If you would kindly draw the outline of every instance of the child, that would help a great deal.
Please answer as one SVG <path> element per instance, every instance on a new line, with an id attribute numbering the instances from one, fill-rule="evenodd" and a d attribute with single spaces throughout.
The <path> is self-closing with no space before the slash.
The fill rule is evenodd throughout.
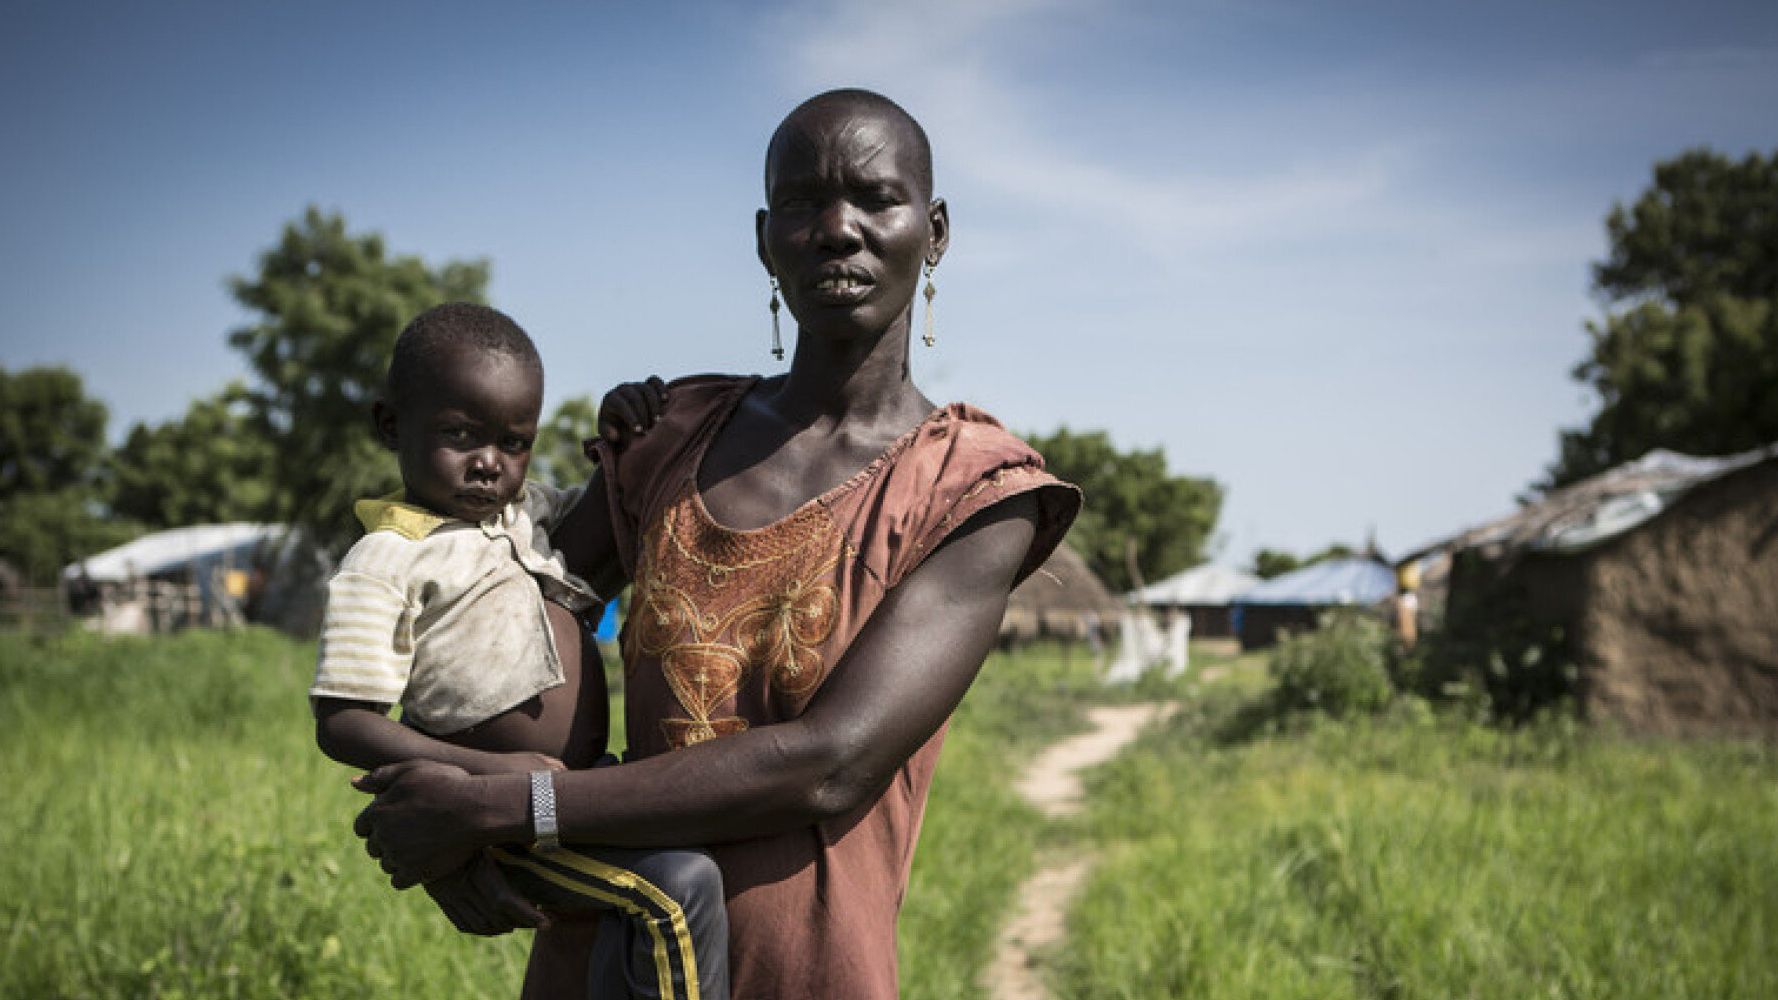
<path id="1" fill-rule="evenodd" d="M 606 914 L 591 984 L 584 970 L 539 969 L 541 943 L 528 976 L 528 991 L 545 978 L 610 995 L 727 998 L 727 929 L 720 874 L 708 856 L 694 850 L 553 850 L 553 770 L 594 765 L 605 753 L 609 705 L 598 652 L 575 617 L 600 603 L 588 585 L 567 571 L 547 535 L 581 495 L 524 480 L 542 403 L 542 363 L 528 336 L 511 319 L 488 307 L 456 302 L 418 315 L 397 338 L 384 396 L 372 408 L 377 435 L 398 457 L 404 488 L 399 498 L 360 501 L 354 509 L 367 531 L 330 579 L 316 678 L 310 692 L 321 750 L 337 761 L 365 770 L 416 757 L 454 765 L 473 773 L 531 772 L 539 846 L 494 852 L 508 878 L 536 903 L 569 912 Z M 552 927 L 555 955 L 586 955 L 588 925 Z M 401 723 L 386 715 L 394 702 L 403 706 Z"/>

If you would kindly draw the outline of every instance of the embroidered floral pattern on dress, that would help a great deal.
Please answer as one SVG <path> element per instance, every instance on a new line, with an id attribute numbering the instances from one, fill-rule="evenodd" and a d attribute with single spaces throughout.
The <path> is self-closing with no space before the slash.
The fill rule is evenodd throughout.
<path id="1" fill-rule="evenodd" d="M 693 488 L 688 487 L 644 533 L 636 574 L 632 621 L 626 635 L 632 660 L 638 652 L 658 661 L 667 683 L 686 716 L 661 720 L 663 735 L 675 749 L 744 730 L 748 722 L 734 713 L 736 696 L 746 676 L 764 671 L 774 691 L 793 696 L 807 694 L 819 684 L 825 670 L 821 649 L 833 633 L 839 614 L 839 596 L 832 581 L 834 570 L 850 548 L 824 506 L 812 502 L 774 525 L 752 531 L 735 531 L 714 522 Z"/>

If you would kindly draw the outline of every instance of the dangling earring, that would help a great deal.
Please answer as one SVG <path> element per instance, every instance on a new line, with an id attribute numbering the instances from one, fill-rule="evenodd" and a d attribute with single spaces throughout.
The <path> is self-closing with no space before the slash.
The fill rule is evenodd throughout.
<path id="1" fill-rule="evenodd" d="M 784 351 L 781 341 L 779 320 L 780 304 L 778 279 L 774 276 L 770 276 L 771 296 L 769 307 L 772 318 L 772 346 L 771 351 L 775 359 L 780 360 L 784 359 Z"/>
<path id="2" fill-rule="evenodd" d="M 933 301 L 936 294 L 936 289 L 932 279 L 936 265 L 935 261 L 928 260 L 924 267 L 926 282 L 923 292 L 926 301 L 925 310 L 923 341 L 927 347 L 932 347 L 935 343 L 935 327 Z"/>

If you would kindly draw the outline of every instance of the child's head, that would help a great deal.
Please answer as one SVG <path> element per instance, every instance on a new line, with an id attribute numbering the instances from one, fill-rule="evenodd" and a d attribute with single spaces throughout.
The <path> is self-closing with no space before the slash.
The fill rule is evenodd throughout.
<path id="1" fill-rule="evenodd" d="M 519 494 L 527 471 L 542 404 L 543 374 L 539 355 L 526 333 L 507 316 L 489 307 L 467 303 L 452 303 L 431 308 L 413 319 L 398 337 L 387 376 L 385 397 L 372 408 L 377 437 L 398 455 L 407 501 L 444 515 L 477 522 L 497 512 Z"/>

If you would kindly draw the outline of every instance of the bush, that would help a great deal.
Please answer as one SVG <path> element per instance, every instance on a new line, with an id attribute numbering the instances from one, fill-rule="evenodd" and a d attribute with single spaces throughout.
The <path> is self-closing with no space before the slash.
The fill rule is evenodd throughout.
<path id="1" fill-rule="evenodd" d="M 1540 627 L 1521 622 L 1503 621 L 1486 635 L 1455 634 L 1449 630 L 1427 634 L 1416 648 L 1401 654 L 1395 664 L 1394 675 L 1398 691 L 1416 693 L 1434 703 L 1459 706 L 1499 723 L 1521 725 L 1551 714 L 1576 714 L 1579 674 L 1560 626 Z"/>
<path id="2" fill-rule="evenodd" d="M 1336 717 L 1376 712 L 1387 706 L 1395 693 L 1389 669 L 1391 638 L 1383 623 L 1368 615 L 1336 611 L 1324 617 L 1318 631 L 1284 637 L 1274 651 L 1269 666 L 1277 685 L 1275 696 L 1279 709 L 1317 709 Z"/>

